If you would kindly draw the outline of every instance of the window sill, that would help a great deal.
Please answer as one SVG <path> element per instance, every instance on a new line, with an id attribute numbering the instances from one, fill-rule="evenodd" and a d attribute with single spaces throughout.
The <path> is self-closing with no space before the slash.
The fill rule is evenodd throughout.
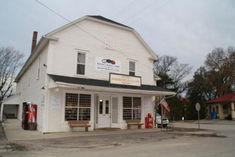
<path id="1" fill-rule="evenodd" d="M 74 77 L 84 78 L 88 78 L 86 75 L 76 74 L 75 73 Z"/>

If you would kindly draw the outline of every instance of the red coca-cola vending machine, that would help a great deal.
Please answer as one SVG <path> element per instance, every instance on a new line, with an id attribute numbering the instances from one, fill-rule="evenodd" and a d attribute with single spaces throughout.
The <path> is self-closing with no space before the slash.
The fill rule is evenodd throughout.
<path id="1" fill-rule="evenodd" d="M 37 105 L 35 104 L 30 103 L 26 102 L 24 102 L 23 105 L 22 121 L 22 128 L 25 130 L 37 130 Z"/>

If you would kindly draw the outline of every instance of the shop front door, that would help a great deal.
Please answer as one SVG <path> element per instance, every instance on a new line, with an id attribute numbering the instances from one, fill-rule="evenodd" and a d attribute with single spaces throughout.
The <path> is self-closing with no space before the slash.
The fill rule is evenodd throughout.
<path id="1" fill-rule="evenodd" d="M 111 113 L 110 115 L 111 108 L 110 97 L 108 96 L 99 96 L 98 107 L 98 127 L 101 128 L 110 128 L 111 126 Z"/>

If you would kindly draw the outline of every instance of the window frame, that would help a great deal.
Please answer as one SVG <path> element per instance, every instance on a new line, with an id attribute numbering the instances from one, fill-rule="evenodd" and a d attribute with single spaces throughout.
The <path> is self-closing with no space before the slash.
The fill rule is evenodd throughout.
<path id="1" fill-rule="evenodd" d="M 65 95 L 65 100 L 64 115 L 64 120 L 66 121 L 75 120 L 79 121 L 83 121 L 84 119 L 81 119 L 80 118 L 80 109 L 89 109 L 89 118 L 87 119 L 84 120 L 86 120 L 90 121 L 91 119 L 91 110 L 92 100 L 92 96 L 91 94 L 81 93 L 66 92 Z M 67 102 L 66 103 L 66 98 L 67 94 L 70 94 L 77 95 L 77 102 L 76 106 L 66 106 Z M 89 95 L 90 99 L 89 102 L 90 100 L 90 106 L 88 107 L 83 107 L 85 106 L 81 107 L 80 105 L 81 97 L 81 95 Z M 76 119 L 66 119 L 66 109 L 73 109 L 75 108 L 77 110 L 76 115 Z"/>
<path id="2" fill-rule="evenodd" d="M 141 120 L 142 108 L 142 98 L 140 97 L 126 96 L 123 96 L 123 117 L 122 115 L 124 121 L 125 120 Z M 131 98 L 131 106 L 127 107 L 124 107 L 124 99 L 125 97 L 127 98 Z M 124 116 L 124 110 L 132 110 L 130 111 L 131 113 L 131 117 L 129 119 L 125 117 Z M 134 98 L 136 98 L 140 99 L 140 106 L 138 107 L 133 107 L 135 106 L 134 103 Z M 140 111 L 140 113 L 139 117 L 136 118 L 134 115 L 134 110 Z"/>
<path id="3" fill-rule="evenodd" d="M 85 75 L 86 71 L 85 73 L 86 67 L 86 56 L 87 54 L 83 52 L 77 52 L 77 59 L 76 70 L 76 74 L 79 75 Z M 84 55 L 84 63 L 78 61 L 79 54 Z M 83 73 L 78 73 L 78 68 L 79 64 L 80 66 L 84 66 L 84 68 Z"/>
<path id="4" fill-rule="evenodd" d="M 134 61 L 129 61 L 129 75 L 131 76 L 135 76 L 136 66 L 136 62 Z M 134 66 L 134 69 L 131 69 L 131 64 L 135 65 Z"/>

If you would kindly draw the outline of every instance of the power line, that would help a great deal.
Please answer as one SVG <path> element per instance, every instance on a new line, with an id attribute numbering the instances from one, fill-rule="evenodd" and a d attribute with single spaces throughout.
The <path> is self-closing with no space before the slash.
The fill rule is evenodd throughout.
<path id="1" fill-rule="evenodd" d="M 49 10 L 55 14 L 59 17 L 66 21 L 70 23 L 71 21 L 72 23 L 72 21 L 65 17 L 60 14 L 46 5 L 38 0 L 35 0 L 36 2 Z M 82 28 L 75 24 L 75 26 L 84 32 L 88 34 L 92 37 L 99 41 L 100 42 L 104 44 L 107 44 L 105 42 L 93 35 Z"/>
<path id="2" fill-rule="evenodd" d="M 70 22 L 72 21 L 68 19 L 63 16 L 54 10 L 50 8 L 46 5 L 38 0 L 35 0 L 36 2 L 49 10 L 61 18 L 68 22 Z"/>
<path id="3" fill-rule="evenodd" d="M 154 1 L 150 1 L 152 2 L 146 5 L 142 8 L 140 8 L 142 9 L 138 11 L 138 13 L 132 14 L 132 15 L 123 19 L 123 21 L 125 21 L 129 19 L 139 15 L 140 14 L 137 14 L 142 12 L 146 11 L 146 9 L 151 7 L 154 6 L 152 5 L 158 1 L 155 0 Z"/>
<path id="4" fill-rule="evenodd" d="M 78 28 L 83 31 L 83 32 L 87 34 L 91 37 L 105 45 L 106 45 L 110 48 L 114 50 L 116 50 L 121 53 L 128 58 L 130 57 L 126 55 L 125 52 L 122 51 L 122 50 L 115 48 L 114 48 L 110 45 L 101 39 L 97 37 L 89 32 L 85 30 L 76 24 L 74 26 Z M 50 11 L 52 12 L 59 17 L 68 22 L 72 22 L 72 21 L 65 17 L 49 7 L 45 4 L 38 0 L 35 0 L 35 2 L 36 2 L 42 6 L 46 8 Z M 146 67 L 149 68 L 153 69 L 153 67 L 150 67 L 146 65 L 143 62 L 142 64 L 140 60 L 139 63 L 140 63 Z"/>
<path id="5" fill-rule="evenodd" d="M 115 13 L 114 16 L 118 15 L 117 19 L 118 18 L 120 17 L 119 13 L 121 13 L 125 12 L 126 9 L 131 5 L 133 4 L 131 3 L 137 2 L 135 1 L 137 0 L 132 0 L 131 2 L 130 0 L 130 4 L 129 2 L 125 7 L 121 9 L 117 12 L 116 11 L 116 15 Z M 135 3 L 135 4 L 136 4 L 137 3 Z"/>
<path id="6" fill-rule="evenodd" d="M 148 5 L 140 11 L 138 13 L 140 14 L 135 14 L 132 16 L 128 18 L 126 18 L 126 20 L 130 19 L 132 21 L 131 24 L 136 20 L 132 20 L 135 18 L 141 15 L 140 13 L 142 13 L 148 11 L 147 9 L 151 7 L 153 7 L 155 6 L 151 4 L 153 4 L 157 1 L 154 1 L 154 2 Z M 161 5 L 154 9 L 159 9 L 165 6 L 170 0 L 166 0 L 164 4 Z"/>

